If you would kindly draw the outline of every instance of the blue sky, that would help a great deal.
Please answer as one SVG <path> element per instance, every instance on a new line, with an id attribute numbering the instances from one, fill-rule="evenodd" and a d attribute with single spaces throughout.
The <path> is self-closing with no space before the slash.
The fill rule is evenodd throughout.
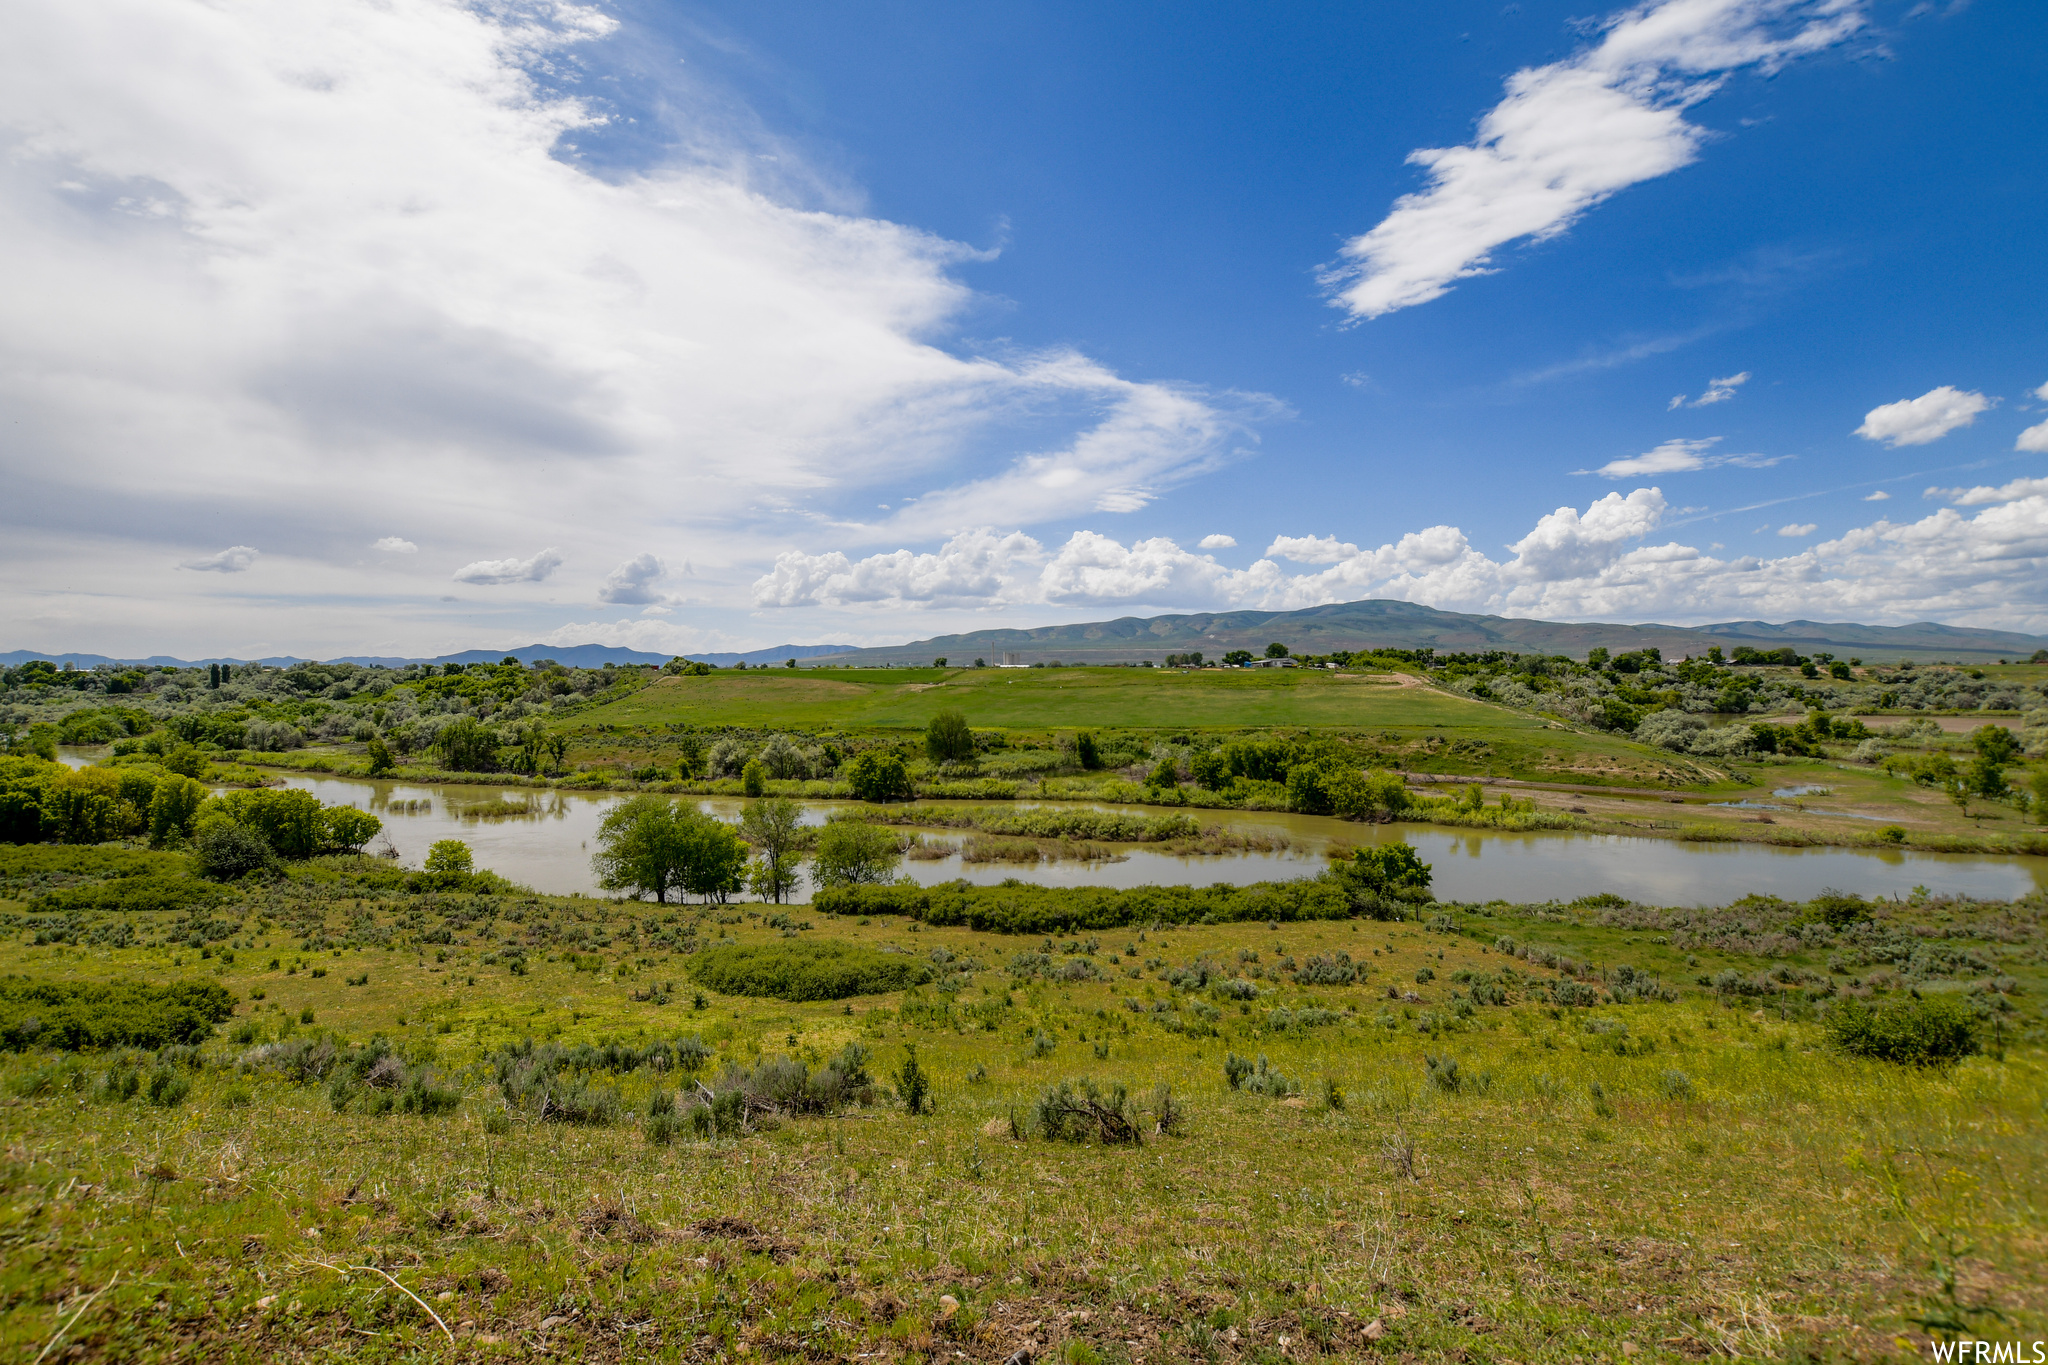
<path id="1" fill-rule="evenodd" d="M 188 12 L 102 2 L 38 19 L 13 48 L 0 115 L 17 154 L 0 182 L 0 240 L 45 283 L 0 308 L 0 401 L 11 414 L 10 644 L 57 649 L 336 653 L 598 640 L 661 649 L 900 639 L 983 625 L 1396 596 L 1458 609 L 1584 620 L 1942 619 L 2048 632 L 2048 309 L 2042 308 L 2048 21 L 2026 4 L 1683 0 L 1594 13 L 1561 5 L 634 5 L 493 19 L 423 0 L 376 14 L 333 0 L 284 18 L 252 5 Z"/>

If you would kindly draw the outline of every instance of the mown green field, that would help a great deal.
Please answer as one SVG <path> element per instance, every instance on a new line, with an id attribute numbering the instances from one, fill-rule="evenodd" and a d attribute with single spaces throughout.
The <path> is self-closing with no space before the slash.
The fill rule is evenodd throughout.
<path id="1" fill-rule="evenodd" d="M 574 723 L 636 726 L 674 723 L 755 727 L 922 728 L 940 709 L 961 709 L 976 726 L 1032 729 L 1088 727 L 1168 728 L 1445 726 L 1450 728 L 1543 729 L 1544 720 L 1420 687 L 1401 687 L 1381 676 L 1302 669 L 1192 671 L 1107 668 L 1016 669 L 834 670 L 821 669 L 722 671 L 699 677 L 664 677 L 628 697 L 581 714 Z"/>
<path id="2" fill-rule="evenodd" d="M 191 1087 L 175 1105 L 106 1090 L 121 1054 L 0 1053 L 0 1346 L 13 1358 L 147 1360 L 827 1359 L 1068 1361 L 1922 1359 L 1930 1331 L 2038 1337 L 2047 1323 L 2043 903 L 1880 902 L 1867 927 L 1821 932 L 1808 909 L 1764 901 L 1706 913 L 1624 905 L 1433 907 L 1420 920 L 1141 926 L 1023 937 L 763 906 L 670 906 L 522 895 L 402 894 L 368 863 L 328 863 L 187 914 L 37 912 L 32 896 L 89 870 L 13 877 L 0 970 L 46 980 L 218 980 L 240 1000 L 233 1018 L 195 1053 L 133 1057 L 142 1078 L 168 1070 Z M 938 978 L 911 991 L 802 1004 L 721 996 L 691 981 L 690 955 L 727 941 L 772 946 L 795 939 L 899 950 Z M 650 1139 L 649 1100 L 782 1056 L 817 1070 L 853 1041 L 866 1046 L 878 1094 L 828 1114 L 758 1113 L 744 1133 Z M 1843 994 L 1909 988 L 1983 1002 L 1985 1054 L 1924 1070 L 1840 1055 L 1815 1017 Z M 521 1041 L 645 1045 L 690 1037 L 712 1054 L 697 1069 L 571 1069 L 563 1083 L 616 1096 L 617 1116 L 581 1124 L 509 1100 L 489 1057 Z M 399 1092 L 292 1080 L 263 1059 L 329 1033 L 344 1047 L 386 1038 L 408 1071 L 451 1093 L 447 1113 L 370 1112 Z M 1147 1129 L 1136 1146 L 1047 1140 L 1030 1116 L 1049 1085 L 1082 1078 L 1127 1088 Z M 913 1116 L 892 1096 L 911 1047 L 932 1086 L 934 1113 Z M 1226 1083 L 1229 1055 L 1266 1059 L 1262 1091 Z M 1181 1133 L 1154 1134 L 1160 1083 L 1187 1112 Z"/>

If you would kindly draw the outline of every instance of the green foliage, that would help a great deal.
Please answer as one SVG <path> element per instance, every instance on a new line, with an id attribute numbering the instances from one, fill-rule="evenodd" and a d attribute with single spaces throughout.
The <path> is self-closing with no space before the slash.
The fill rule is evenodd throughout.
<path id="1" fill-rule="evenodd" d="M 801 808 L 793 800 L 779 797 L 752 802 L 743 812 L 739 825 L 739 834 L 761 855 L 749 876 L 750 886 L 756 893 L 779 903 L 796 888 L 798 878 Z"/>
<path id="2" fill-rule="evenodd" d="M 323 809 L 320 816 L 321 846 L 325 850 L 351 854 L 357 853 L 382 830 L 382 824 L 378 817 L 352 806 L 331 806 Z"/>
<path id="3" fill-rule="evenodd" d="M 1160 923 L 1283 922 L 1348 918 L 1354 913 L 1351 897 L 1340 887 L 1327 881 L 1293 881 L 1236 886 L 1048 887 L 1016 883 L 988 887 L 955 882 L 932 886 L 867 886 L 820 889 L 811 903 L 822 912 L 842 914 L 902 914 L 936 925 L 962 925 L 995 932 L 1037 934 Z"/>
<path id="4" fill-rule="evenodd" d="M 828 822 L 818 837 L 812 864 L 812 878 L 819 887 L 880 884 L 889 881 L 900 861 L 899 841 L 891 831 L 860 820 L 840 819 Z"/>
<path id="5" fill-rule="evenodd" d="M 908 773 L 901 759 L 893 754 L 870 750 L 857 755 L 846 767 L 845 776 L 855 799 L 875 803 L 909 799 L 913 793 Z"/>
<path id="6" fill-rule="evenodd" d="M 1178 787 L 1179 783 L 1179 775 L 1176 762 L 1171 755 L 1163 758 L 1155 765 L 1147 776 L 1145 784 L 1148 788 L 1161 789 Z"/>
<path id="7" fill-rule="evenodd" d="M 154 876 L 120 877 L 89 886 L 67 888 L 44 894 L 34 902 L 35 913 L 131 912 L 148 913 L 187 910 L 212 905 L 226 899 L 228 894 L 209 882 L 186 876 Z"/>
<path id="8" fill-rule="evenodd" d="M 974 739 L 964 716 L 960 711 L 948 709 L 938 712 L 927 725 L 924 740 L 927 758 L 935 764 L 968 760 L 974 756 Z"/>
<path id="9" fill-rule="evenodd" d="M 750 798 L 759 798 L 765 793 L 768 776 L 767 767 L 756 757 L 747 761 L 742 770 L 741 778 L 743 794 Z"/>
<path id="10" fill-rule="evenodd" d="M 294 859 L 312 857 L 321 850 L 324 840 L 321 803 L 312 793 L 301 790 L 268 788 L 227 792 L 208 802 L 201 818 L 216 811 L 258 834 L 281 857 Z"/>
<path id="11" fill-rule="evenodd" d="M 472 852 L 464 841 L 449 839 L 434 841 L 430 847 L 423 864 L 423 871 L 429 874 L 459 875 L 472 873 L 474 869 Z"/>
<path id="12" fill-rule="evenodd" d="M 1984 725 L 1973 731 L 1970 738 L 1973 746 L 1979 756 L 1993 765 L 2009 765 L 2021 757 L 2021 743 L 2009 728 L 1998 725 Z"/>
<path id="13" fill-rule="evenodd" d="M 724 994 L 774 998 L 792 1001 L 833 1000 L 900 990 L 930 980 L 930 967 L 911 957 L 833 940 L 785 940 L 763 944 L 726 946 L 700 952 L 690 960 L 690 975 L 701 984 Z"/>
<path id="14" fill-rule="evenodd" d="M 1348 863 L 1337 864 L 1335 868 L 1348 886 L 1382 896 L 1411 899 L 1428 899 L 1433 870 L 1405 841 L 1367 846 L 1357 849 Z"/>
<path id="15" fill-rule="evenodd" d="M 252 873 L 274 870 L 278 863 L 277 855 L 268 842 L 254 830 L 226 818 L 207 819 L 202 817 L 197 826 L 193 841 L 194 858 L 202 875 L 215 881 L 231 881 Z"/>
<path id="16" fill-rule="evenodd" d="M 1078 763 L 1084 770 L 1091 771 L 1103 768 L 1103 759 L 1094 736 L 1088 732 L 1081 732 L 1076 738 L 1076 755 Z"/>
<path id="17" fill-rule="evenodd" d="M 170 774 L 157 784 L 148 811 L 150 844 L 157 847 L 188 837 L 192 832 L 197 815 L 207 796 L 206 786 L 189 776 Z"/>
<path id="18" fill-rule="evenodd" d="M 233 1015 L 234 1000 L 225 987 L 213 982 L 189 982 L 160 985 L 131 982 L 80 983 L 41 982 L 19 977 L 0 978 L 0 1048 L 16 1051 L 34 1047 L 73 1051 L 125 1047 L 158 1048 L 173 1044 L 193 1044 L 210 1036 L 215 1026 Z"/>
<path id="19" fill-rule="evenodd" d="M 1853 997 L 1838 1002 L 1826 1017 L 1825 1026 L 1832 1043 L 1852 1055 L 1910 1065 L 1931 1066 L 1948 1065 L 1978 1050 L 1977 1021 L 1963 1001 L 1948 995 L 1896 997 L 1873 1006 Z"/>
<path id="20" fill-rule="evenodd" d="M 600 847 L 591 862 L 602 888 L 628 889 L 664 902 L 673 891 L 679 898 L 687 893 L 721 902 L 739 889 L 748 849 L 731 827 L 701 812 L 692 803 L 642 795 L 610 809 L 596 832 Z"/>
<path id="21" fill-rule="evenodd" d="M 473 718 L 465 716 L 446 726 L 434 735 L 431 748 L 441 766 L 454 771 L 495 771 L 499 766 L 498 758 L 499 738 L 495 731 Z"/>
<path id="22" fill-rule="evenodd" d="M 1863 897 L 1829 888 L 1825 888 L 1808 903 L 1809 911 L 1832 928 L 1842 930 L 1872 918 L 1872 907 Z"/>
<path id="23" fill-rule="evenodd" d="M 387 774 L 396 766 L 394 757 L 389 747 L 382 738 L 373 737 L 366 746 L 369 776 L 376 777 Z"/>
<path id="24" fill-rule="evenodd" d="M 906 1045 L 906 1060 L 895 1076 L 897 1090 L 907 1113 L 914 1115 L 930 1113 L 934 1107 L 934 1098 L 931 1093 L 929 1078 L 919 1064 L 914 1045 Z"/>

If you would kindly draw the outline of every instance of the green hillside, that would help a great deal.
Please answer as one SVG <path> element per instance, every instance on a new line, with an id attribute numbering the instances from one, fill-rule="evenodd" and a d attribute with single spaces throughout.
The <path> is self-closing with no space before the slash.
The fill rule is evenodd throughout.
<path id="1" fill-rule="evenodd" d="M 980 656 L 995 664 L 1004 652 L 1019 653 L 1021 662 L 1160 662 L 1166 654 L 1199 651 L 1214 659 L 1235 648 L 1258 652 L 1275 639 L 1303 656 L 1375 648 L 1434 649 L 1441 653 L 1499 650 L 1584 657 L 1595 646 L 1617 653 L 1655 647 L 1668 657 L 1703 656 L 1710 646 L 1774 648 L 1790 645 L 1805 653 L 1824 650 L 1844 656 L 1859 654 L 1891 662 L 1902 658 L 1982 663 L 2024 658 L 2048 645 L 2048 637 L 1925 622 L 1896 627 L 1798 621 L 1776 624 L 1752 621 L 1685 627 L 1659 624 L 1569 623 L 1450 612 L 1402 601 L 1370 600 L 1281 612 L 1253 611 L 1167 615 L 1025 629 L 991 629 L 826 657 L 816 666 L 923 663 L 942 656 L 958 663 Z"/>

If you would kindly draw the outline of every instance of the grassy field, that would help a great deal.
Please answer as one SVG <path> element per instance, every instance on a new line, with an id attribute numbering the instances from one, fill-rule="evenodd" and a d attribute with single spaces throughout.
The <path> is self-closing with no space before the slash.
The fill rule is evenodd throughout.
<path id="1" fill-rule="evenodd" d="M 1385 749 L 1386 762 L 1449 774 L 1655 785 L 1712 781 L 1718 770 L 1614 735 L 1573 729 L 1533 714 L 1438 691 L 1410 675 L 1341 673 L 1316 670 L 968 669 L 752 671 L 663 678 L 629 696 L 564 721 L 578 763 L 673 763 L 676 726 L 831 732 L 918 732 L 942 709 L 960 710 L 976 728 L 1007 730 L 1031 741 L 1077 730 L 1138 730 L 1185 739 L 1206 731 L 1311 732 L 1366 737 Z"/>
<path id="2" fill-rule="evenodd" d="M 2032 1340 L 2047 1324 L 2043 903 L 1880 902 L 1867 930 L 1821 933 L 1801 907 L 1759 902 L 1710 913 L 1622 905 L 1437 907 L 1427 922 L 1236 923 L 1118 929 L 1052 941 L 763 906 L 684 907 L 531 896 L 409 895 L 336 881 L 280 883 L 180 917 L 35 912 L 27 897 L 85 874 L 77 864 L 54 877 L 12 877 L 0 971 L 47 981 L 213 979 L 241 1001 L 219 1037 L 163 1064 L 191 1083 L 175 1106 L 103 1092 L 116 1055 L 1 1054 L 0 1351 L 43 1359 L 808 1359 L 1121 1361 L 1755 1359 L 1923 1359 L 1930 1322 Z M 815 1068 L 858 1041 L 884 1094 L 832 1116 L 759 1115 L 750 1132 L 651 1142 L 647 1102 L 692 1080 L 675 1069 L 577 1072 L 623 1108 L 609 1123 L 556 1123 L 507 1101 L 487 1058 L 522 1040 L 630 1044 L 695 1037 L 712 1053 L 694 1078 L 787 1055 Z M 945 978 L 913 991 L 803 1004 L 720 996 L 692 983 L 690 953 L 728 941 L 773 945 L 795 938 L 905 951 Z M 1960 992 L 1994 983 L 1986 1053 L 1939 1071 L 1849 1059 L 1828 1047 L 1814 1014 L 1843 991 Z M 252 1049 L 329 1034 L 346 1045 L 380 1037 L 458 1096 L 451 1113 L 366 1113 L 366 1098 L 275 1075 Z M 1185 1131 L 1130 1146 L 1047 1141 L 1028 1118 L 1047 1086 L 1083 1076 L 1148 1099 L 1163 1082 L 1187 1111 Z M 913 1117 L 887 1094 L 911 1047 L 934 1088 L 935 1112 Z M 1657 977 L 1675 1000 L 1611 1004 L 1622 966 Z M 1358 980 L 1304 985 L 1296 966 L 1344 953 Z M 1229 1055 L 1267 1059 L 1262 1091 L 1226 1083 Z"/>
<path id="3" fill-rule="evenodd" d="M 975 725 L 1019 729 L 1097 727 L 1193 729 L 1292 726 L 1371 728 L 1389 725 L 1542 729 L 1545 721 L 1422 687 L 1412 678 L 1303 669 L 1181 671 L 1123 668 L 850 670 L 821 669 L 722 671 L 699 677 L 664 677 L 632 695 L 576 717 L 576 724 L 658 725 L 679 722 L 702 726 L 922 729 L 940 709 L 961 709 Z"/>

